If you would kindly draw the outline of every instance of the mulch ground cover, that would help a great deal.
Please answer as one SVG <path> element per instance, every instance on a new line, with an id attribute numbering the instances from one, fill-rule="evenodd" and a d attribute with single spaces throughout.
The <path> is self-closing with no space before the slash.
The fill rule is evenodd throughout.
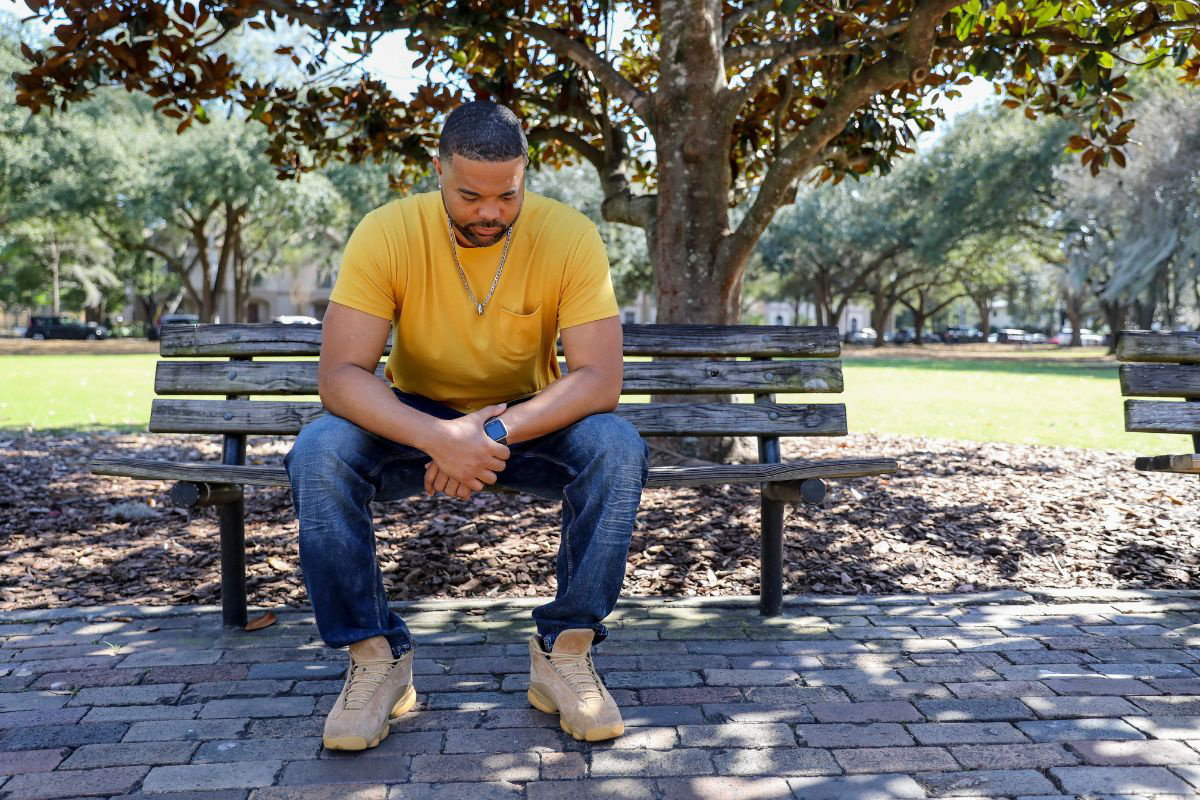
<path id="1" fill-rule="evenodd" d="M 786 516 L 786 592 L 846 593 L 937 592 L 1032 587 L 1200 588 L 1200 478 L 1135 472 L 1130 455 L 1089 450 L 935 440 L 895 436 L 854 435 L 833 443 L 784 440 L 784 459 L 888 455 L 899 459 L 902 470 L 893 476 L 834 483 L 823 505 L 789 507 Z M 93 455 L 148 455 L 173 460 L 218 459 L 218 440 L 143 434 L 66 435 L 0 433 L 0 609 L 115 603 L 184 604 L 219 602 L 218 528 L 214 509 L 189 515 L 170 506 L 168 483 L 91 476 L 85 464 Z M 553 590 L 560 504 L 524 495 L 484 494 L 465 500 L 420 496 L 375 507 L 380 561 L 393 598 L 545 595 Z M 624 593 L 655 595 L 744 595 L 757 593 L 758 492 L 737 486 L 645 491 L 631 550 Z M 247 494 L 247 556 L 251 602 L 267 606 L 304 604 L 306 599 L 297 561 L 297 527 L 287 490 L 251 488 Z M 277 463 L 291 439 L 251 438 L 250 463 Z"/>

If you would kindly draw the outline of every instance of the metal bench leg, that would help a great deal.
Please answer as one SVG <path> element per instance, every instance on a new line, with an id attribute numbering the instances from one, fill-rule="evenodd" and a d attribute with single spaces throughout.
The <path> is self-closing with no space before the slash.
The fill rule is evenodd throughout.
<path id="1" fill-rule="evenodd" d="M 783 589 L 783 524 L 785 503 L 770 496 L 769 484 L 761 484 L 760 489 L 761 502 L 760 579 L 760 614 L 764 616 L 777 616 L 781 613 Z M 778 436 L 758 436 L 759 463 L 778 463 L 782 460 Z M 775 403 L 775 396 L 771 393 L 754 393 L 754 402 L 761 405 Z M 755 361 L 768 360 L 755 357 Z"/>
<path id="2" fill-rule="evenodd" d="M 239 491 L 236 499 L 218 506 L 221 550 L 221 593 L 223 624 L 228 627 L 243 628 L 247 622 L 247 601 L 244 528 L 245 508 L 243 494 Z M 229 465 L 245 465 L 246 435 L 225 435 L 223 445 L 223 463 Z"/>
<path id="3" fill-rule="evenodd" d="M 785 503 L 769 499 L 763 494 L 761 501 L 760 597 L 760 614 L 764 616 L 778 616 L 781 612 L 783 588 L 783 524 Z"/>

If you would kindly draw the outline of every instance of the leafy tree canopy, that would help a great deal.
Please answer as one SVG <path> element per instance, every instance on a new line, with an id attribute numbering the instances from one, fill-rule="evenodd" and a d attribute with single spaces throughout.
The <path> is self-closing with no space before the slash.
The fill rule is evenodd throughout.
<path id="1" fill-rule="evenodd" d="M 536 161 L 551 163 L 582 159 L 596 167 L 603 189 L 605 218 L 645 228 L 661 321 L 735 321 L 747 259 L 778 208 L 791 201 L 799 181 L 810 173 L 829 181 L 850 174 L 886 173 L 897 156 L 913 149 L 917 133 L 934 127 L 942 100 L 957 96 L 960 84 L 978 75 L 998 86 L 1006 106 L 1029 115 L 1082 115 L 1090 122 L 1072 144 L 1091 168 L 1124 161 L 1133 121 L 1125 118 L 1127 76 L 1132 65 L 1178 64 L 1186 81 L 1200 78 L 1200 4 L 1195 0 L 999 0 L 758 0 L 686 2 L 682 0 L 537 0 L 463 1 L 315 0 L 28 0 L 33 12 L 53 28 L 54 42 L 22 48 L 29 64 L 17 78 L 19 103 L 32 110 L 67 108 L 106 84 L 144 93 L 182 128 L 210 119 L 228 103 L 267 127 L 267 153 L 286 177 L 331 160 L 400 155 L 409 179 L 424 169 L 438 122 L 445 110 L 466 97 L 488 97 L 506 104 L 526 120 Z M 307 41 L 277 49 L 309 77 L 299 82 L 257 80 L 220 44 L 236 30 L 296 25 L 311 33 Z M 409 97 L 399 97 L 354 65 L 391 31 L 400 31 L 430 78 Z M 745 202 L 747 211 L 732 225 L 728 209 Z"/>

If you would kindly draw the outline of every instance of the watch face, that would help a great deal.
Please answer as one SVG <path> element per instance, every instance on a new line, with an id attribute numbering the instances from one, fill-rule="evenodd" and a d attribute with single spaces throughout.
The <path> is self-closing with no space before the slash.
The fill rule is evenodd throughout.
<path id="1" fill-rule="evenodd" d="M 487 421 L 483 427 L 485 433 L 494 440 L 499 441 L 506 438 L 507 434 L 507 429 L 503 422 L 496 418 Z"/>

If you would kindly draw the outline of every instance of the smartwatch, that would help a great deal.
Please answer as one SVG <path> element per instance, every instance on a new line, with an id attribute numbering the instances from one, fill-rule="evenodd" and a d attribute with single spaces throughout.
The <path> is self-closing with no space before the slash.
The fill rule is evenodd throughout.
<path id="1" fill-rule="evenodd" d="M 509 432 L 503 420 L 498 417 L 493 417 L 483 424 L 483 430 L 490 438 L 499 443 L 507 445 L 507 437 Z"/>

